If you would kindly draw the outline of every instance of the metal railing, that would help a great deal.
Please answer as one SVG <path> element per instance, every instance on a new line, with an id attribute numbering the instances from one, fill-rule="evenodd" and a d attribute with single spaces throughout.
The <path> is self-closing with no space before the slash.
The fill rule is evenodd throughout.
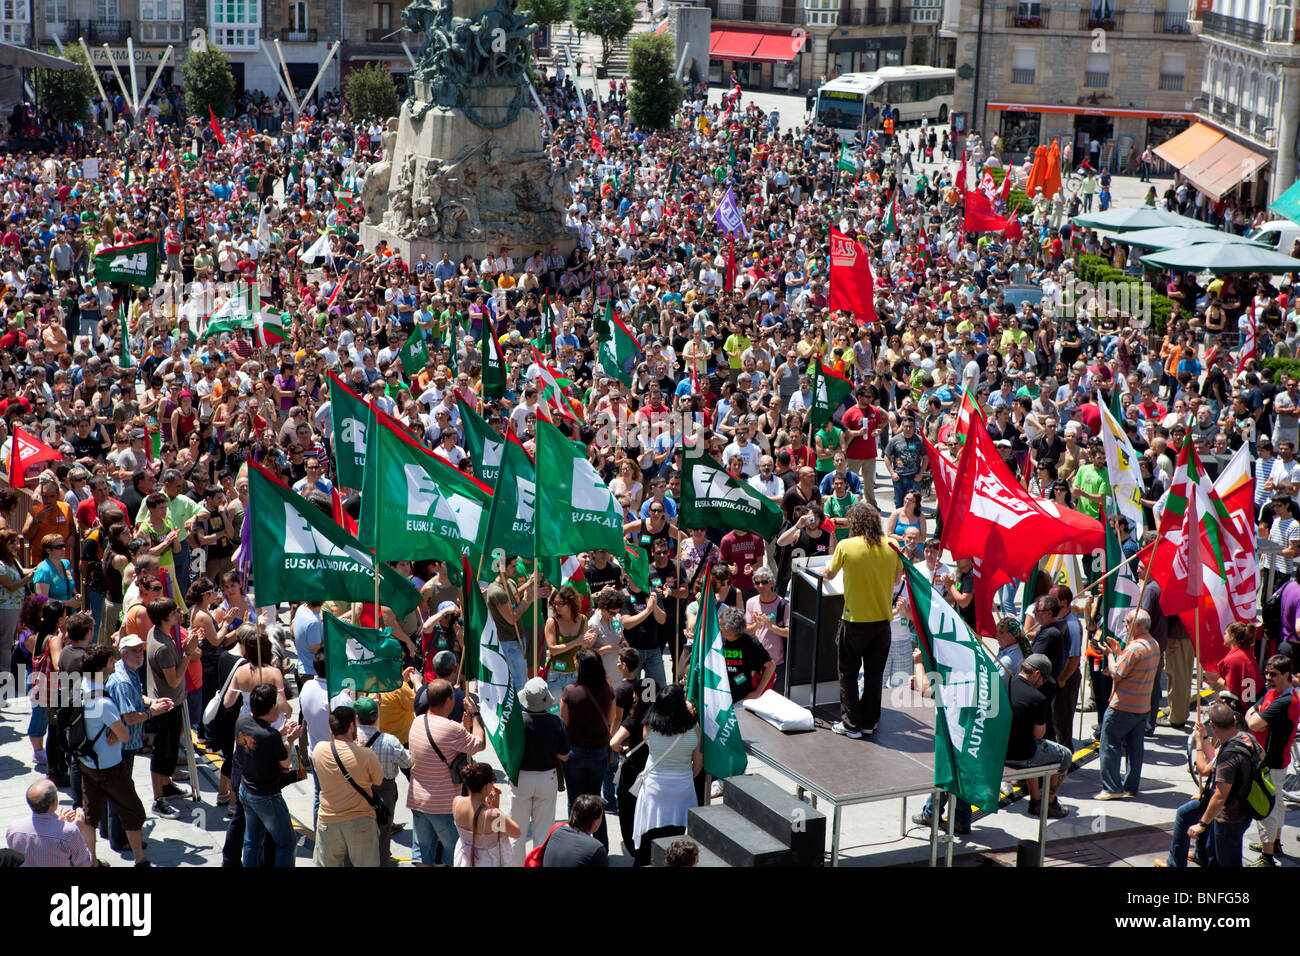
<path id="1" fill-rule="evenodd" d="M 398 45 L 405 40 L 410 46 L 421 41 L 423 34 L 413 33 L 400 27 L 388 27 L 386 28 L 370 28 L 365 31 L 365 42 L 373 44 L 387 44 Z M 310 31 L 313 35 L 313 41 L 315 31 Z"/>
<path id="2" fill-rule="evenodd" d="M 1080 11 L 1079 30 L 1086 31 L 1097 29 L 1103 29 L 1111 31 L 1123 31 L 1124 11 L 1112 11 L 1109 16 L 1100 16 L 1090 9 Z"/>
<path id="3" fill-rule="evenodd" d="M 1018 69 L 1012 68 L 1011 81 L 1014 84 L 1035 84 L 1036 69 Z"/>
<path id="4" fill-rule="evenodd" d="M 1090 88 L 1107 88 L 1110 84 L 1110 72 L 1097 72 L 1087 71 L 1085 74 L 1085 81 L 1084 86 Z"/>
<path id="5" fill-rule="evenodd" d="M 1213 12 L 1204 12 L 1202 30 L 1204 34 L 1258 48 L 1264 41 L 1265 29 L 1263 24 L 1240 18 L 1228 16 Z"/>
<path id="6" fill-rule="evenodd" d="M 298 30 L 287 29 L 280 32 L 280 39 L 285 42 L 303 43 L 308 42 L 313 43 L 317 42 L 317 30 L 313 28 Z"/>
<path id="7" fill-rule="evenodd" d="M 1028 10 L 1017 5 L 1009 5 L 1006 10 L 1006 27 L 1016 29 L 1043 29 L 1048 27 L 1049 11 L 1046 7 L 1041 8 L 1037 15 L 1029 15 Z"/>
<path id="8" fill-rule="evenodd" d="M 1162 73 L 1159 77 L 1158 89 L 1169 91 L 1180 91 L 1184 89 L 1184 75 L 1171 75 Z"/>
<path id="9" fill-rule="evenodd" d="M 1163 12 L 1154 12 L 1153 17 L 1153 32 L 1165 34 L 1181 34 L 1190 32 L 1188 25 L 1188 16 L 1186 11 L 1167 11 Z"/>

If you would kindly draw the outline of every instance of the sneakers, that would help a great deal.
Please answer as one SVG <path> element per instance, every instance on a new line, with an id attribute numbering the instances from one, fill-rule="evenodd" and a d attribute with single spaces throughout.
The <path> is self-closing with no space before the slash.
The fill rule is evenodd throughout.
<path id="1" fill-rule="evenodd" d="M 162 797 L 183 797 L 186 795 L 184 791 L 173 783 L 168 782 L 162 790 Z"/>
<path id="2" fill-rule="evenodd" d="M 923 812 L 915 813 L 911 818 L 911 822 L 919 826 L 930 827 L 934 824 L 932 816 Z"/>
<path id="3" fill-rule="evenodd" d="M 1152 860 L 1152 865 L 1157 868 L 1171 868 L 1169 863 L 1166 857 L 1159 857 Z"/>
<path id="4" fill-rule="evenodd" d="M 185 782 L 189 780 L 189 775 L 187 770 L 183 768 L 177 768 L 170 777 L 174 781 Z"/>
<path id="5" fill-rule="evenodd" d="M 37 767 L 48 766 L 48 753 L 43 749 L 34 753 L 33 758 L 34 765 Z"/>
<path id="6" fill-rule="evenodd" d="M 160 817 L 171 819 L 178 819 L 181 815 L 180 811 L 166 802 L 166 800 L 160 797 L 153 802 L 152 807 L 154 814 Z"/>
<path id="7" fill-rule="evenodd" d="M 152 863 L 146 859 L 143 859 L 134 863 L 135 868 L 145 868 L 152 867 Z"/>
<path id="8" fill-rule="evenodd" d="M 1036 817 L 1040 815 L 1041 811 L 1041 800 L 1035 800 L 1030 798 L 1028 802 L 1027 813 L 1029 816 Z"/>
<path id="9" fill-rule="evenodd" d="M 1270 854 L 1261 854 L 1258 859 L 1248 865 L 1251 867 L 1260 868 L 1269 868 L 1277 866 L 1276 862 Z"/>
<path id="10" fill-rule="evenodd" d="M 1058 800 L 1054 799 L 1048 804 L 1048 817 L 1055 819 L 1062 819 L 1068 816 L 1068 809 L 1063 807 Z"/>
<path id="11" fill-rule="evenodd" d="M 1120 800 L 1125 798 L 1129 795 L 1123 791 L 1113 793 L 1108 791 L 1102 790 L 1092 798 L 1095 800 L 1102 801 Z"/>
<path id="12" fill-rule="evenodd" d="M 862 739 L 864 735 L 861 731 L 848 727 L 841 721 L 837 721 L 830 726 L 833 733 L 853 739 Z"/>
<path id="13" fill-rule="evenodd" d="M 1258 842 L 1253 842 L 1248 844 L 1248 849 L 1253 852 L 1264 854 L 1262 844 Z M 1279 841 L 1275 844 L 1275 848 L 1272 856 L 1285 856 Z"/>
<path id="14" fill-rule="evenodd" d="M 921 812 L 912 816 L 911 820 L 914 824 L 928 828 L 931 828 L 933 823 L 931 816 Z M 954 824 L 954 834 L 959 835 L 968 835 L 972 832 L 970 825 Z M 941 834 L 945 833 L 947 828 L 947 818 L 942 818 L 939 822 L 939 827 Z"/>

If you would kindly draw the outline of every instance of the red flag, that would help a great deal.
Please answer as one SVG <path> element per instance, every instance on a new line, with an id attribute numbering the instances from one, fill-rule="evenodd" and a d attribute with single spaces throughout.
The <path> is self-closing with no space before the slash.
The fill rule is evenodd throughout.
<path id="1" fill-rule="evenodd" d="M 1247 323 L 1245 331 L 1245 339 L 1239 353 L 1236 374 L 1240 375 L 1245 368 L 1247 362 L 1256 358 L 1257 354 L 1257 323 L 1254 304 L 1252 303 L 1247 312 Z"/>
<path id="2" fill-rule="evenodd" d="M 996 214 L 988 197 L 979 191 L 963 190 L 965 215 L 963 225 L 963 232 L 982 232 L 1007 230 L 1008 226 L 1007 218 Z"/>
<path id="3" fill-rule="evenodd" d="M 957 184 L 960 189 L 965 191 L 968 185 L 968 178 L 966 156 L 966 152 L 963 148 L 959 170 L 957 176 Z"/>
<path id="4" fill-rule="evenodd" d="M 1004 203 L 1008 200 L 1010 190 L 1012 185 L 1013 175 L 1012 168 L 1008 166 L 1002 182 L 1001 191 L 1001 197 Z"/>
<path id="5" fill-rule="evenodd" d="M 333 518 L 338 525 L 355 538 L 358 534 L 358 523 L 344 508 L 343 501 L 337 486 L 333 486 L 331 492 Z"/>
<path id="6" fill-rule="evenodd" d="M 737 276 L 737 269 L 735 257 L 734 238 L 734 234 L 729 234 L 728 239 L 728 255 L 725 269 L 724 290 L 728 295 L 734 290 Z"/>
<path id="7" fill-rule="evenodd" d="M 855 240 L 832 227 L 830 231 L 831 253 L 829 306 L 832 311 L 850 311 L 859 325 L 878 320 L 874 301 L 874 278 L 865 248 Z"/>
<path id="8" fill-rule="evenodd" d="M 956 465 L 934 446 L 926 437 L 921 435 L 924 444 L 937 498 L 937 510 L 941 523 L 946 524 L 948 511 L 953 492 L 953 487 L 956 477 Z"/>
<path id="9" fill-rule="evenodd" d="M 42 461 L 53 460 L 61 460 L 63 456 L 60 452 L 31 435 L 16 425 L 13 430 L 10 458 L 10 483 L 12 487 L 23 487 L 26 470 L 32 465 Z"/>
<path id="10" fill-rule="evenodd" d="M 594 130 L 592 134 L 591 146 L 594 152 L 598 155 L 604 155 L 604 149 L 598 134 Z"/>
<path id="11" fill-rule="evenodd" d="M 971 428 L 957 465 L 949 511 L 962 520 L 944 522 L 943 544 L 955 554 L 981 555 L 993 579 L 1002 573 L 1024 581 L 1044 554 L 1088 554 L 1105 546 L 1102 523 L 1072 509 L 1061 509 L 1049 500 L 1030 495 L 1020 484 L 996 451 L 986 429 Z"/>
<path id="12" fill-rule="evenodd" d="M 1186 592 L 1189 597 L 1198 598 L 1205 592 L 1203 576 L 1199 571 L 1203 564 L 1204 545 L 1201 540 L 1200 517 L 1196 506 L 1197 494 L 1197 486 L 1191 485 L 1188 489 L 1189 493 L 1181 527 L 1181 540 L 1177 548 L 1175 563 L 1176 575 L 1186 579 Z M 1181 563 L 1181 574 L 1176 570 Z"/>
<path id="13" fill-rule="evenodd" d="M 1019 240 L 1023 239 L 1024 235 L 1023 229 L 1018 219 L 1017 214 L 1019 206 L 1018 204 L 1007 218 L 1007 226 L 1005 232 L 1007 240 Z"/>
<path id="14" fill-rule="evenodd" d="M 226 140 L 219 123 L 210 104 L 209 108 L 210 116 L 210 125 L 218 141 L 223 147 L 227 145 Z"/>

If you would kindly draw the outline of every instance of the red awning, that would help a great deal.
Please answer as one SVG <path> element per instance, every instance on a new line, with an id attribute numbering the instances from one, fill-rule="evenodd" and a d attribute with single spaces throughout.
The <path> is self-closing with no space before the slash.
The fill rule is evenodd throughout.
<path id="1" fill-rule="evenodd" d="M 1142 118 L 1149 119 L 1171 119 L 1193 121 L 1198 120 L 1197 113 L 1181 111 L 1165 111 L 1131 108 L 1042 104 L 1030 104 L 1007 102 L 989 102 L 986 108 L 996 111 L 1018 111 L 1036 113 Z"/>
<path id="2" fill-rule="evenodd" d="M 791 62 L 801 51 L 807 39 L 807 34 L 796 35 L 789 33 L 764 33 L 758 47 L 752 56 L 751 60 L 770 62 Z"/>
<path id="3" fill-rule="evenodd" d="M 710 43 L 709 56 L 714 59 L 746 61 L 751 59 L 762 38 L 762 34 L 745 31 L 725 30 L 712 27 L 710 34 Z"/>

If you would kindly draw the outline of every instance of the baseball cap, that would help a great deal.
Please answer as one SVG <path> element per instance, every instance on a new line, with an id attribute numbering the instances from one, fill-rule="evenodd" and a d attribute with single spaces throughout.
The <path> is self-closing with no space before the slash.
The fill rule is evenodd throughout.
<path id="1" fill-rule="evenodd" d="M 145 646 L 145 642 L 137 635 L 129 634 L 120 638 L 118 642 L 118 647 L 119 651 Z"/>
<path id="2" fill-rule="evenodd" d="M 372 698 L 363 696 L 356 699 L 352 705 L 355 714 L 359 722 L 369 724 L 378 719 L 378 707 L 376 702 Z"/>
<path id="3" fill-rule="evenodd" d="M 1039 653 L 1035 653 L 1029 655 L 1024 661 L 1026 665 L 1039 671 L 1046 680 L 1051 680 L 1052 677 L 1053 667 L 1051 660 L 1047 655 Z"/>

